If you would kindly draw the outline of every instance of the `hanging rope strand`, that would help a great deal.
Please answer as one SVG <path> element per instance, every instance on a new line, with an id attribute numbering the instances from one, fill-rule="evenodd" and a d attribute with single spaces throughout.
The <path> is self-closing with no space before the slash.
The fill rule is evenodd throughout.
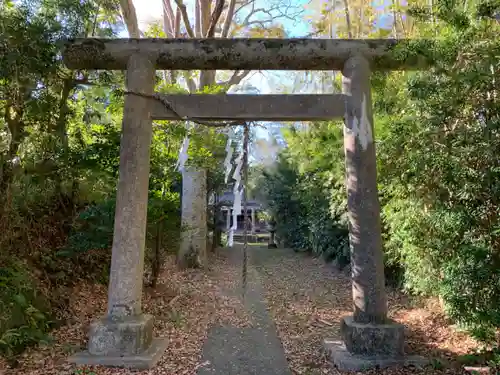
<path id="1" fill-rule="evenodd" d="M 243 251 L 242 276 L 242 295 L 244 300 L 247 286 L 247 270 L 248 256 L 247 252 L 248 248 L 248 221 L 246 216 L 247 214 L 248 204 L 247 200 L 248 196 L 247 194 L 248 182 L 248 155 L 249 133 L 249 125 L 245 123 L 244 128 L 243 151 L 243 213 L 244 220 L 243 235 L 244 239 L 242 253 Z"/>
<path id="2" fill-rule="evenodd" d="M 158 101 L 164 105 L 166 109 L 172 112 L 179 120 L 184 121 L 190 121 L 195 124 L 200 125 L 211 127 L 226 127 L 242 125 L 246 125 L 247 122 L 242 123 L 241 121 L 205 121 L 185 115 L 180 114 L 169 101 L 165 97 L 160 94 L 156 93 L 152 94 L 147 94 L 138 92 L 130 91 L 126 91 L 119 89 L 115 89 L 114 92 L 118 95 L 132 95 L 152 99 Z"/>

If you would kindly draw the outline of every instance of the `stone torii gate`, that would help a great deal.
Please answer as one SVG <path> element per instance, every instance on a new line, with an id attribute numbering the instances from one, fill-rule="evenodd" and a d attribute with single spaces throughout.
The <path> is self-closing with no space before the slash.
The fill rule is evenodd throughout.
<path id="1" fill-rule="evenodd" d="M 140 368 L 149 368 L 159 360 L 167 345 L 167 339 L 153 337 L 153 317 L 143 313 L 141 307 L 150 151 L 153 119 L 170 120 L 188 119 L 205 120 L 246 120 L 250 121 L 325 120 L 345 118 L 344 136 L 352 271 L 353 315 L 342 319 L 341 329 L 343 344 L 326 339 L 324 344 L 330 358 L 340 369 L 351 370 L 365 369 L 378 365 L 384 366 L 408 361 L 403 352 L 403 326 L 388 319 L 383 260 L 379 203 L 378 199 L 370 76 L 371 70 L 417 69 L 426 65 L 423 58 L 396 59 L 391 50 L 397 44 L 405 41 L 379 40 L 272 39 L 77 39 L 67 43 L 63 55 L 66 65 L 72 69 L 126 70 L 127 92 L 123 116 L 120 161 L 107 315 L 91 324 L 88 351 L 74 356 L 71 360 L 77 363 Z M 153 94 L 156 69 L 169 70 L 341 70 L 343 75 L 342 94 L 320 95 L 168 95 Z M 199 220 L 193 224 L 203 231 L 207 223 Z"/>

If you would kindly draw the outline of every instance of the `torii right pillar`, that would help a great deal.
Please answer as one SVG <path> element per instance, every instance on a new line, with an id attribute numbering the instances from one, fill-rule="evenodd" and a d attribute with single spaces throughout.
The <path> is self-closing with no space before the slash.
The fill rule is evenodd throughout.
<path id="1" fill-rule="evenodd" d="M 421 358 L 404 356 L 404 326 L 388 319 L 381 234 L 380 207 L 378 196 L 372 105 L 370 83 L 370 63 L 362 56 L 354 56 L 346 61 L 343 70 L 343 92 L 346 96 L 346 108 L 344 132 L 344 147 L 346 163 L 346 180 L 352 277 L 353 315 L 342 318 L 340 330 L 343 342 L 328 339 L 323 342 L 330 359 L 341 371 L 360 371 L 378 367 L 406 364 L 417 365 L 423 363 Z"/>

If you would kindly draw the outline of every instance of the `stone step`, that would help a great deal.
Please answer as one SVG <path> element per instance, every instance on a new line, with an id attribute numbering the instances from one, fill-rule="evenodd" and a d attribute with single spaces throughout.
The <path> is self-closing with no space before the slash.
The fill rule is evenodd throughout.
<path id="1" fill-rule="evenodd" d="M 250 234 L 246 237 L 248 238 L 248 242 L 253 243 L 264 243 L 268 242 L 268 238 L 267 236 L 257 235 L 252 235 Z M 244 235 L 242 234 L 234 234 L 233 236 L 233 240 L 236 242 L 243 242 L 244 240 Z"/>

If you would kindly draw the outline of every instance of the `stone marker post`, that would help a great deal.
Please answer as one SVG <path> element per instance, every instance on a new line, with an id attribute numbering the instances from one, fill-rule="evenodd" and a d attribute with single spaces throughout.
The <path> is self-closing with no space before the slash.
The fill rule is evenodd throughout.
<path id="1" fill-rule="evenodd" d="M 231 227 L 231 208 L 228 207 L 226 213 L 226 230 L 228 233 Z"/>
<path id="2" fill-rule="evenodd" d="M 343 71 L 343 91 L 346 96 L 346 110 L 344 132 L 344 146 L 346 165 L 346 180 L 352 276 L 353 315 L 342 319 L 341 326 L 342 343 L 325 339 L 325 346 L 331 358 L 340 370 L 360 371 L 377 366 L 384 367 L 412 359 L 404 356 L 404 327 L 388 319 L 381 234 L 380 211 L 377 185 L 376 158 L 370 80 L 370 64 L 363 56 L 354 56 L 346 61 Z"/>
<path id="3" fill-rule="evenodd" d="M 269 222 L 268 224 L 269 238 L 268 244 L 268 248 L 271 249 L 277 248 L 277 245 L 275 241 L 276 226 L 276 222 L 273 217 Z"/>
<path id="4" fill-rule="evenodd" d="M 182 173 L 183 182 L 182 183 L 183 190 L 182 197 L 182 231 L 180 248 L 178 256 L 178 264 L 180 268 L 192 267 L 201 265 L 206 266 L 207 248 L 207 174 L 206 170 L 193 166 L 187 166 Z"/>
<path id="5" fill-rule="evenodd" d="M 142 314 L 141 302 L 142 298 L 143 276 L 150 160 L 150 147 L 152 135 L 152 122 L 150 116 L 150 100 L 144 97 L 128 94 L 125 99 L 120 150 L 119 182 L 117 192 L 111 267 L 108 294 L 108 307 L 107 316 L 91 324 L 88 351 L 74 356 L 72 360 L 79 364 L 98 364 L 108 366 L 130 367 L 139 369 L 150 368 L 159 360 L 166 347 L 166 340 L 153 338 L 153 316 Z M 153 94 L 155 72 L 154 57 L 136 53 L 129 59 L 126 84 L 129 91 L 143 93 L 149 95 Z"/>
<path id="6" fill-rule="evenodd" d="M 255 234 L 256 228 L 256 219 L 255 210 L 253 207 L 251 210 L 251 231 L 252 235 Z"/>

